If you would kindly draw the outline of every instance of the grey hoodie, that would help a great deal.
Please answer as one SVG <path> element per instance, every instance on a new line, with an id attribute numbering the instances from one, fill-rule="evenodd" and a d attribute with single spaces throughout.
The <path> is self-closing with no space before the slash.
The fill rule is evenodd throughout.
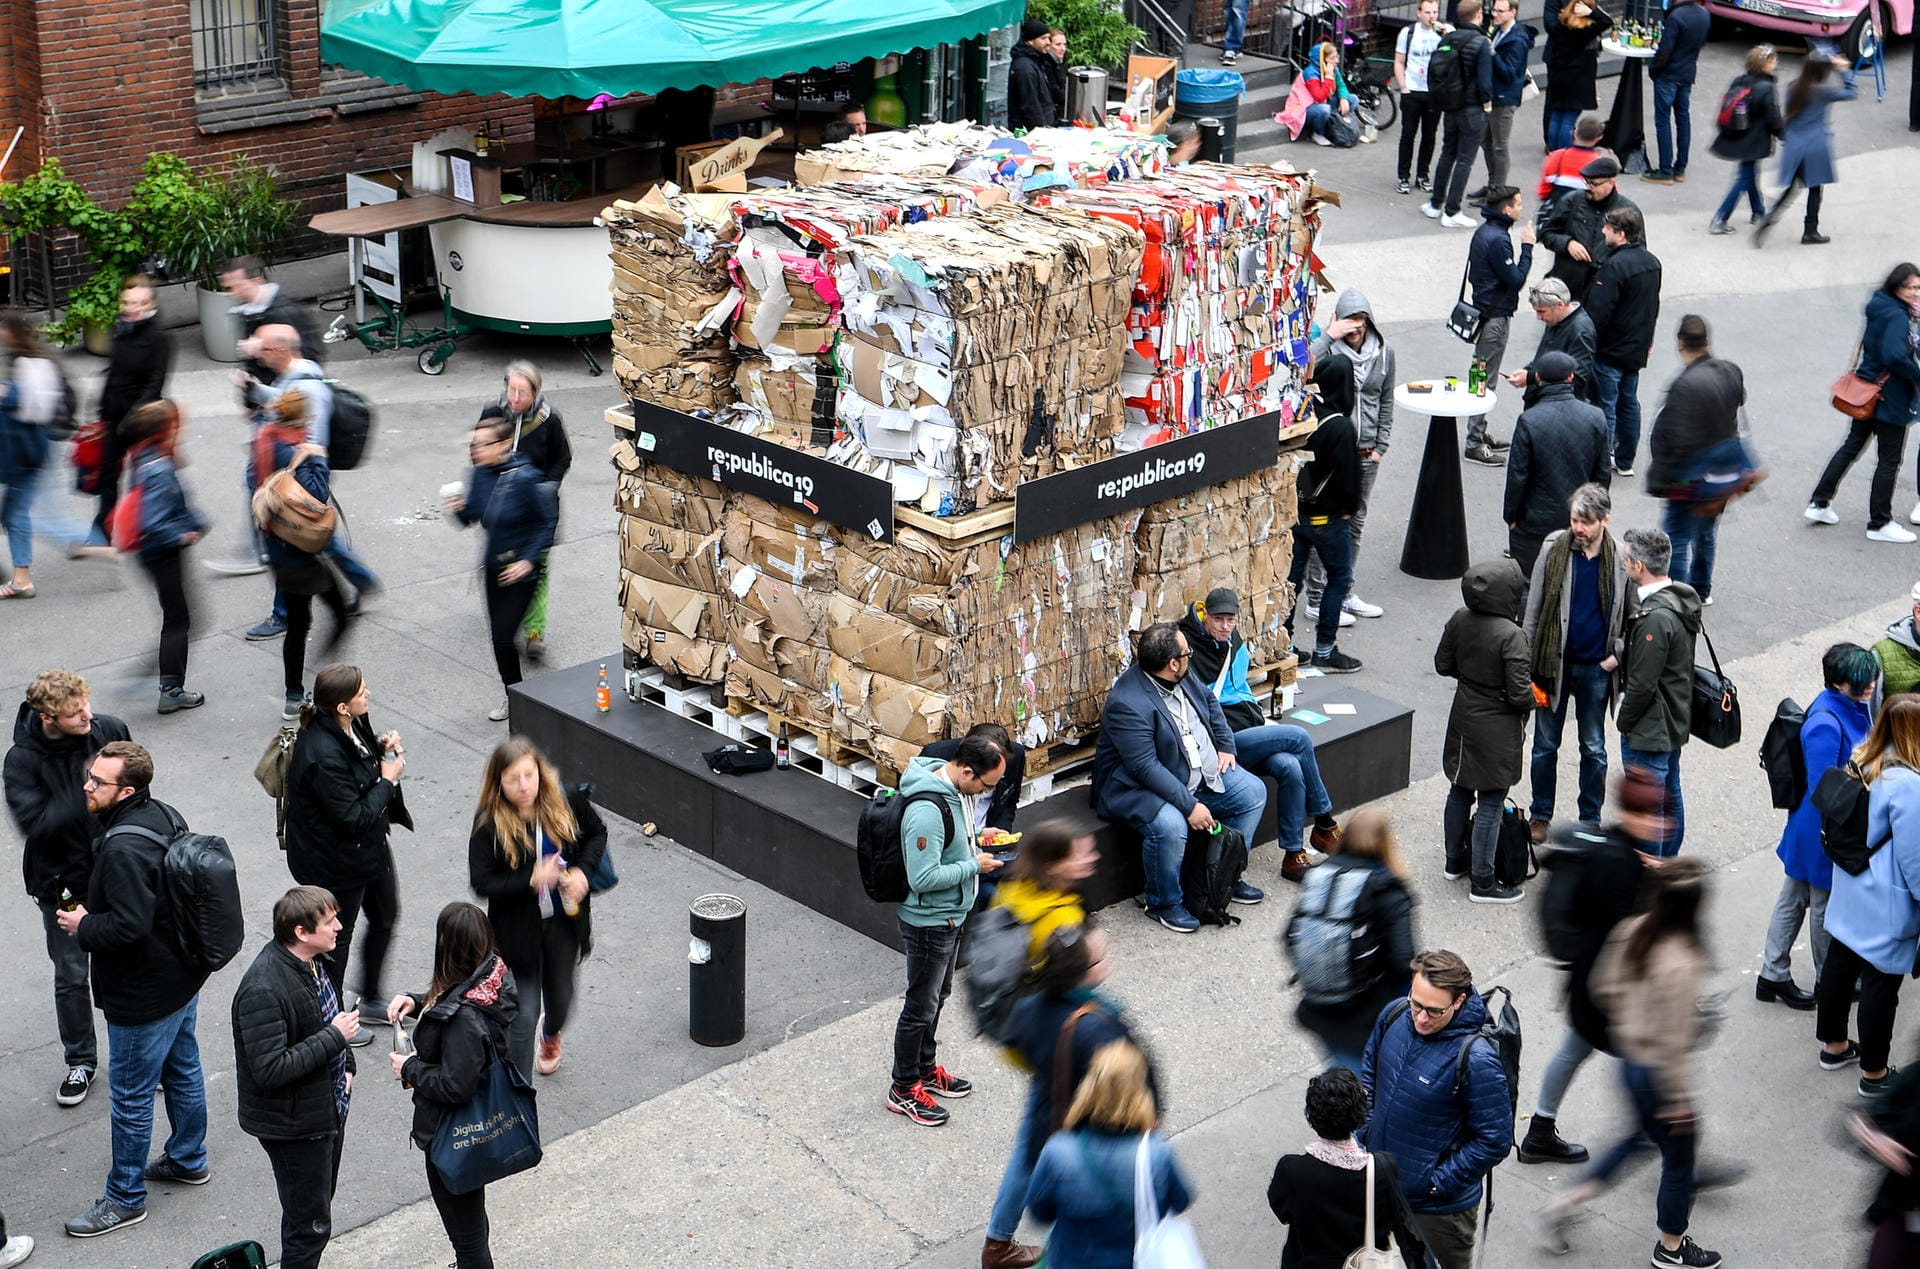
<path id="1" fill-rule="evenodd" d="M 1395 360 L 1393 350 L 1380 334 L 1372 315 L 1372 306 L 1367 296 L 1358 288 L 1350 288 L 1337 295 L 1334 314 L 1337 319 L 1364 313 L 1368 319 L 1368 332 L 1361 348 L 1357 351 L 1342 341 L 1340 351 L 1355 363 L 1357 403 L 1352 415 L 1358 437 L 1358 446 L 1363 451 L 1371 450 L 1383 458 L 1390 444 L 1394 407 Z M 1324 331 L 1311 341 L 1310 354 L 1317 363 L 1333 349 L 1333 342 Z"/>

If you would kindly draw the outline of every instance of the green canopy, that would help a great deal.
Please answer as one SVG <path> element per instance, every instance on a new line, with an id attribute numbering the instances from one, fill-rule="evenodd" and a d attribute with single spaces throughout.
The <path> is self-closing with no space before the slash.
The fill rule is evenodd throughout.
<path id="1" fill-rule="evenodd" d="M 327 0 L 321 36 L 322 59 L 416 90 L 554 98 L 643 93 L 745 82 L 971 38 L 1022 19 L 1023 0 Z"/>

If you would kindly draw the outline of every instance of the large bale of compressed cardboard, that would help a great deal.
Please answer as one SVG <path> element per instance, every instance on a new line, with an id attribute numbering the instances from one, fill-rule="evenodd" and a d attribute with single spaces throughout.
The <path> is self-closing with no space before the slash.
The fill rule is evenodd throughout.
<path id="1" fill-rule="evenodd" d="M 720 583 L 720 543 L 726 493 L 719 485 L 641 460 L 630 441 L 622 439 L 613 446 L 612 455 L 616 470 L 615 508 L 619 516 L 620 569 L 618 587 L 624 647 L 645 660 L 696 682 L 721 682 L 729 657 L 725 626 L 726 606 Z"/>
<path id="2" fill-rule="evenodd" d="M 728 342 L 728 323 L 738 299 L 728 272 L 738 230 L 729 195 L 670 193 L 658 186 L 638 201 L 617 201 L 601 214 L 612 244 L 614 308 L 612 341 L 614 374 L 626 396 L 688 413 L 714 414 L 737 399 L 734 379 L 735 356 Z"/>

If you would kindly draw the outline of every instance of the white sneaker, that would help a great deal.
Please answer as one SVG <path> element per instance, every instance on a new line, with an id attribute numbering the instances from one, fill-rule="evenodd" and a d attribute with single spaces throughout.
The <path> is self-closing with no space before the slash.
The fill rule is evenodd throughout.
<path id="1" fill-rule="evenodd" d="M 1384 609 L 1377 605 L 1369 603 L 1356 595 L 1350 593 L 1343 603 L 1343 613 L 1351 614 L 1363 618 L 1378 618 L 1384 616 Z"/>
<path id="2" fill-rule="evenodd" d="M 1472 229 L 1476 227 L 1478 222 L 1474 219 L 1462 214 L 1442 216 L 1440 223 L 1445 227 Z"/>
<path id="3" fill-rule="evenodd" d="M 1804 513 L 1804 518 L 1813 523 L 1829 525 L 1837 524 L 1839 520 L 1837 513 L 1829 505 L 1825 506 L 1810 503 Z M 1920 504 L 1915 507 L 1915 514 L 1920 516 Z"/>
<path id="4" fill-rule="evenodd" d="M 1302 603 L 1302 611 L 1307 620 L 1317 623 L 1319 612 L 1318 607 Z M 1345 610 L 1343 605 L 1343 610 L 1340 615 L 1338 624 L 1341 629 L 1356 625 L 1354 617 Z"/>
<path id="5" fill-rule="evenodd" d="M 1431 203 L 1421 203 L 1420 210 L 1422 214 L 1430 219 L 1440 219 L 1442 216 L 1442 210 L 1437 206 Z"/>
<path id="6" fill-rule="evenodd" d="M 1911 523 L 1920 524 L 1920 503 L 1916 503 L 1915 507 L 1910 513 L 1908 518 Z"/>
<path id="7" fill-rule="evenodd" d="M 1918 540 L 1915 534 L 1902 526 L 1896 521 L 1891 520 L 1879 528 L 1869 530 L 1866 535 L 1870 541 L 1892 543 L 1911 543 Z"/>
<path id="8" fill-rule="evenodd" d="M 487 716 L 490 721 L 503 722 L 508 720 L 510 710 L 508 701 L 503 699 L 500 705 L 489 712 Z"/>
<path id="9" fill-rule="evenodd" d="M 0 1248 L 0 1269 L 9 1269 L 22 1263 L 32 1254 L 35 1244 L 31 1237 L 20 1235 L 9 1237 Z"/>
<path id="10" fill-rule="evenodd" d="M 1319 146 L 1328 147 L 1332 145 L 1331 141 L 1324 135 L 1318 132 L 1311 133 L 1313 142 Z"/>

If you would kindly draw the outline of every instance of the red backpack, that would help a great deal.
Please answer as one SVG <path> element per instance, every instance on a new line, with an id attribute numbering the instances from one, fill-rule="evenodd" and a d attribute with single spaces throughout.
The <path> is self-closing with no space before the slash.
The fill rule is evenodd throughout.
<path id="1" fill-rule="evenodd" d="M 1717 126 L 1724 132 L 1737 135 L 1745 133 L 1751 125 L 1750 109 L 1752 88 L 1749 82 L 1737 81 L 1724 93 L 1717 115 Z"/>

